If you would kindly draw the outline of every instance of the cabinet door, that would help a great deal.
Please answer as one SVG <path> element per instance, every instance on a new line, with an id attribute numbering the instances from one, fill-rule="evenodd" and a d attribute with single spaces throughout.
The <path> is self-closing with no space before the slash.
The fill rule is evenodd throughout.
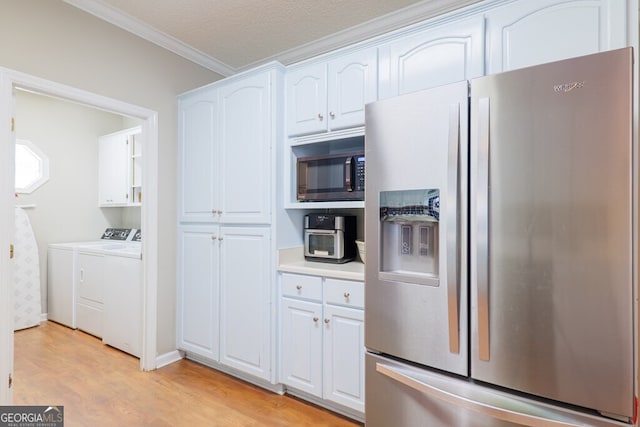
<path id="1" fill-rule="evenodd" d="M 364 108 L 365 104 L 377 100 L 377 49 L 372 48 L 363 51 L 359 51 L 329 62 L 328 67 L 328 125 L 331 130 L 335 130 L 364 125 L 365 113 Z"/>
<path id="2" fill-rule="evenodd" d="M 379 98 L 383 99 L 484 75 L 484 22 L 482 16 L 466 20 L 453 22 L 424 30 L 416 34 L 393 41 L 379 48 Z"/>
<path id="3" fill-rule="evenodd" d="M 213 360 L 219 360 L 219 307 L 218 303 L 219 293 L 218 275 L 219 271 L 219 236 L 217 227 L 184 227 L 179 230 L 178 255 L 177 329 L 177 347 L 183 350 L 189 351 Z"/>
<path id="4" fill-rule="evenodd" d="M 220 121 L 219 130 L 219 167 L 220 199 L 216 209 L 221 211 L 220 221 L 227 223 L 270 223 L 271 215 L 272 186 L 271 181 L 271 150 L 272 128 L 271 93 L 271 73 L 262 73 L 219 87 L 219 96 Z"/>
<path id="5" fill-rule="evenodd" d="M 286 78 L 286 96 L 287 102 L 286 107 L 287 129 L 290 136 L 302 135 L 327 131 L 327 71 L 325 62 L 306 66 L 288 72 Z"/>
<path id="6" fill-rule="evenodd" d="M 99 149 L 99 161 L 98 165 L 99 185 L 99 206 L 121 206 L 129 204 L 129 186 L 130 178 L 128 165 L 130 160 L 129 148 L 126 134 L 120 133 L 116 134 L 103 136 L 98 139 Z"/>
<path id="7" fill-rule="evenodd" d="M 324 399 L 330 400 L 364 413 L 364 314 L 363 310 L 354 309 L 329 305 L 325 305 L 323 325 L 324 329 L 324 391 L 323 395 Z"/>
<path id="8" fill-rule="evenodd" d="M 95 336 L 102 337 L 103 325 L 103 304 L 104 300 L 103 263 L 103 256 L 100 254 L 79 253 L 77 257 L 77 267 L 76 271 L 78 288 L 77 293 L 76 305 L 77 325 L 78 328 Z"/>
<path id="9" fill-rule="evenodd" d="M 118 256 L 104 256 L 104 280 L 106 285 L 104 291 L 104 309 L 103 342 L 135 356 L 140 358 L 142 347 L 142 307 L 143 303 L 142 276 L 142 259 Z"/>
<path id="10" fill-rule="evenodd" d="M 322 398 L 322 304 L 288 298 L 281 298 L 281 375 L 280 382 L 315 396 Z"/>
<path id="11" fill-rule="evenodd" d="M 272 335 L 272 323 L 270 314 L 272 282 L 270 268 L 271 262 L 270 228 L 221 227 L 221 239 L 220 320 L 220 362 L 260 378 L 271 380 L 271 360 L 270 355 Z"/>
<path id="12" fill-rule="evenodd" d="M 217 196 L 216 185 L 217 161 L 215 140 L 216 122 L 216 90 L 207 88 L 179 99 L 179 213 L 180 221 L 211 221 L 215 216 L 215 208 Z"/>
<path id="13" fill-rule="evenodd" d="M 616 0 L 571 0 L 567 1 L 551 0 L 538 0 L 534 2 L 527 0 L 520 0 L 487 12 L 487 39 L 489 43 L 488 74 L 495 73 L 568 58 L 626 46 L 627 27 L 626 22 L 626 1 Z"/>

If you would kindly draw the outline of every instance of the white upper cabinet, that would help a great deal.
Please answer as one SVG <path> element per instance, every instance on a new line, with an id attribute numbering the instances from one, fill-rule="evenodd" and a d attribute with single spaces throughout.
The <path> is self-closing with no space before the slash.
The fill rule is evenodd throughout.
<path id="1" fill-rule="evenodd" d="M 377 52 L 375 47 L 350 53 L 327 62 L 315 63 L 296 68 L 288 72 L 286 77 L 287 105 L 287 128 L 289 136 L 295 136 L 337 130 L 364 125 L 364 104 L 377 100 Z"/>
<path id="2" fill-rule="evenodd" d="M 471 19 L 455 21 L 422 30 L 412 35 L 406 34 L 379 47 L 379 98 L 383 99 L 484 75 L 484 20 L 480 15 Z"/>
<path id="3" fill-rule="evenodd" d="M 231 223 L 270 223 L 272 192 L 271 161 L 272 122 L 271 101 L 271 73 L 261 73 L 220 87 L 219 92 L 219 128 L 218 174 L 220 197 L 214 207 L 218 212 L 220 222 Z"/>
<path id="4" fill-rule="evenodd" d="M 179 210 L 181 222 L 204 222 L 269 224 L 271 220 L 271 203 L 273 199 L 272 168 L 272 144 L 275 139 L 276 112 L 273 107 L 278 69 L 271 69 L 239 77 L 183 95 L 179 99 L 179 163 L 180 167 Z"/>
<path id="5" fill-rule="evenodd" d="M 487 40 L 489 44 L 488 69 L 489 74 L 501 72 L 538 64 L 594 53 L 626 46 L 626 36 L 627 32 L 626 19 L 627 2 L 623 0 L 571 0 L 559 2 L 558 0 L 520 0 L 486 12 L 487 26 Z"/>
<path id="6" fill-rule="evenodd" d="M 217 194 L 217 183 L 215 179 L 217 169 L 215 152 L 216 148 L 215 141 L 217 102 L 217 91 L 213 88 L 209 87 L 179 98 L 179 213 L 181 221 L 211 221 L 214 215 L 213 211 Z"/>
<path id="7" fill-rule="evenodd" d="M 98 203 L 100 207 L 140 205 L 142 185 L 140 178 L 141 174 L 141 156 L 140 158 L 142 140 L 140 127 L 136 127 L 98 137 L 98 155 L 99 197 Z"/>

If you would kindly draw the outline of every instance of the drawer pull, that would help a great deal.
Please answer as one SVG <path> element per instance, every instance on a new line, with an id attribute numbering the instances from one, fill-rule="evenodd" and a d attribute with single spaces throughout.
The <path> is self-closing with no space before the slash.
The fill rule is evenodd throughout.
<path id="1" fill-rule="evenodd" d="M 318 322 L 319 318 L 317 317 L 313 317 L 313 322 L 316 323 Z"/>
<path id="2" fill-rule="evenodd" d="M 349 292 L 345 292 L 343 295 L 345 299 L 348 299 L 350 297 L 350 293 Z"/>
<path id="3" fill-rule="evenodd" d="M 302 288 L 302 286 L 301 285 L 297 285 L 296 288 L 297 290 L 301 290 Z"/>

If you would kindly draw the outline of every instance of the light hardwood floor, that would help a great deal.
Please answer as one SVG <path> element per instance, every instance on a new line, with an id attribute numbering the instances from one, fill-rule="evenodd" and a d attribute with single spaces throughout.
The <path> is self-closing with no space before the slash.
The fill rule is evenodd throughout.
<path id="1" fill-rule="evenodd" d="M 65 426 L 212 426 L 357 426 L 361 425 L 331 412 L 297 399 L 272 393 L 191 361 L 183 360 L 151 372 L 140 372 L 138 359 L 102 344 L 101 340 L 80 331 L 75 331 L 52 322 L 43 322 L 40 326 L 15 333 L 14 405 L 64 405 Z"/>

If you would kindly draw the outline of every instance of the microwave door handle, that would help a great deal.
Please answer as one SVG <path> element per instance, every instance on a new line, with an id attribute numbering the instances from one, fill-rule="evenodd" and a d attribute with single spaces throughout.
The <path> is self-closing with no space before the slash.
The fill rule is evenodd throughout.
<path id="1" fill-rule="evenodd" d="M 352 178 L 352 164 L 353 158 L 349 156 L 345 162 L 345 186 L 347 191 L 349 192 L 353 191 Z"/>

